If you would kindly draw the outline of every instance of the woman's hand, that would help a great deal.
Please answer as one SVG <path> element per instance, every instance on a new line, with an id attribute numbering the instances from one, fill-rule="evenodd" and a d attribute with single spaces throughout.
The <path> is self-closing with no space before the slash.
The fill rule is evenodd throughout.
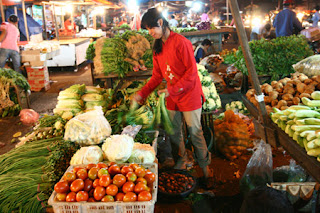
<path id="1" fill-rule="evenodd" d="M 161 93 L 165 93 L 165 97 L 168 97 L 169 95 L 169 93 L 167 89 L 161 89 L 163 90 L 158 90 L 158 94 L 160 97 Z"/>

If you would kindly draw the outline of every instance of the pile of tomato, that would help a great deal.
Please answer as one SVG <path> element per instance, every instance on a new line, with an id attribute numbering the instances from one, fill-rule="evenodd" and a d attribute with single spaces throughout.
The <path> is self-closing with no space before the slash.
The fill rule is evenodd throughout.
<path id="1" fill-rule="evenodd" d="M 159 174 L 159 190 L 162 192 L 173 194 L 177 194 L 185 192 L 191 189 L 195 183 L 195 181 L 193 178 L 193 177 L 185 175 L 186 174 L 176 173 L 167 172 L 163 172 Z"/>
<path id="2" fill-rule="evenodd" d="M 156 176 L 154 173 L 140 165 L 136 164 L 123 165 L 121 166 L 113 162 L 108 165 L 104 163 L 93 164 L 89 164 L 86 166 L 78 166 L 73 168 L 73 170 L 65 173 L 61 181 L 55 184 L 54 189 L 56 193 L 56 200 L 60 201 L 75 202 L 85 201 L 90 202 L 108 202 L 121 201 L 125 202 L 144 201 L 149 201 L 153 198 L 151 192 Z"/>

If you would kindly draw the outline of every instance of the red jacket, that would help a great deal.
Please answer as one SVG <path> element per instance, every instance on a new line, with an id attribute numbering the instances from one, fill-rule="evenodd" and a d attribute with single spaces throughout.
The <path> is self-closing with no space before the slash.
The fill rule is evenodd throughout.
<path id="1" fill-rule="evenodd" d="M 165 77 L 169 94 L 167 98 L 167 109 L 178 111 L 190 111 L 198 109 L 202 107 L 202 104 L 205 100 L 198 74 L 196 63 L 191 42 L 183 36 L 171 31 L 169 37 L 163 45 L 162 52 L 156 55 L 153 55 L 153 71 L 152 76 L 148 83 L 138 93 L 144 100 L 162 81 Z"/>

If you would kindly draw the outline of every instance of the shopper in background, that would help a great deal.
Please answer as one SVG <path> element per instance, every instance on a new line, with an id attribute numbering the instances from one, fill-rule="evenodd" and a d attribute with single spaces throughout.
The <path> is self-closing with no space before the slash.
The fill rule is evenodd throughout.
<path id="1" fill-rule="evenodd" d="M 296 16 L 296 13 L 291 10 L 293 6 L 293 0 L 283 0 L 283 5 L 284 9 L 278 13 L 274 20 L 273 25 L 275 27 L 276 31 L 276 37 L 285 36 L 291 36 L 291 35 L 299 33 L 303 28 L 301 23 Z"/>
<path id="2" fill-rule="evenodd" d="M 64 27 L 66 31 L 71 32 L 76 29 L 76 24 L 74 21 L 73 24 L 74 25 L 72 28 L 71 16 L 69 15 L 65 15 L 64 19 L 65 19 L 64 23 Z"/>
<path id="3" fill-rule="evenodd" d="M 18 27 L 18 18 L 16 15 L 12 14 L 13 15 L 10 15 L 7 22 L 2 23 L 0 28 L 1 32 L 0 39 L 1 44 L 0 53 L 0 66 L 2 69 L 5 65 L 8 58 L 11 58 L 13 65 L 14 70 L 20 73 L 22 73 L 20 69 L 21 62 L 20 58 L 19 49 L 18 43 L 20 39 L 20 33 Z"/>
<path id="4" fill-rule="evenodd" d="M 313 22 L 312 27 L 318 27 L 318 23 L 320 19 L 320 12 L 319 14 L 320 6 L 318 5 L 314 8 L 316 12 L 313 14 L 312 20 Z"/>
<path id="5" fill-rule="evenodd" d="M 210 40 L 206 39 L 204 40 L 203 40 L 199 46 L 198 46 L 194 52 L 194 55 L 197 63 L 198 63 L 207 55 L 207 51 L 208 49 L 212 44 L 212 42 Z"/>
<path id="6" fill-rule="evenodd" d="M 272 39 L 276 37 L 272 31 L 271 29 L 271 25 L 272 24 L 268 23 L 261 26 L 256 26 L 252 28 L 252 31 L 250 35 L 250 41 L 255 40 L 259 40 L 263 38 L 266 39 Z"/>
<path id="7" fill-rule="evenodd" d="M 165 141 L 170 154 L 166 160 L 174 163 L 173 158 L 177 158 L 174 169 L 186 169 L 186 163 L 188 160 L 182 130 L 183 122 L 182 118 L 184 117 L 191 139 L 195 152 L 196 158 L 200 167 L 202 168 L 204 175 L 204 183 L 207 183 L 205 187 L 212 187 L 213 182 L 212 173 L 208 166 L 211 161 L 211 155 L 207 148 L 206 142 L 203 133 L 200 120 L 201 118 L 202 104 L 205 100 L 195 61 L 191 42 L 183 36 L 170 30 L 169 23 L 156 8 L 151 8 L 142 17 L 141 27 L 148 30 L 150 35 L 155 39 L 153 50 L 153 71 L 152 76 L 146 85 L 134 96 L 133 100 L 139 103 L 143 102 L 148 96 L 153 91 L 160 85 L 164 78 L 167 83 L 167 88 L 159 90 L 157 94 L 165 93 L 166 99 L 166 106 L 169 112 L 169 115 L 174 127 L 174 134 L 169 137 L 171 142 Z"/>
<path id="8" fill-rule="evenodd" d="M 204 10 L 204 11 L 201 16 L 201 22 L 206 22 L 210 21 L 208 14 L 207 14 L 209 10 L 210 9 L 206 7 Z"/>
<path id="9" fill-rule="evenodd" d="M 178 21 L 176 20 L 174 15 L 169 15 L 169 26 L 172 27 L 177 27 L 178 25 Z"/>

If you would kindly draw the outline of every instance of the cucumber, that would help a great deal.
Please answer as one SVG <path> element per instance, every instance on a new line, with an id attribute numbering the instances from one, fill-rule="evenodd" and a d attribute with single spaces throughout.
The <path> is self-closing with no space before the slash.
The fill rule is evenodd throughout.
<path id="1" fill-rule="evenodd" d="M 320 91 L 315 91 L 311 94 L 311 98 L 315 100 L 320 100 Z"/>

